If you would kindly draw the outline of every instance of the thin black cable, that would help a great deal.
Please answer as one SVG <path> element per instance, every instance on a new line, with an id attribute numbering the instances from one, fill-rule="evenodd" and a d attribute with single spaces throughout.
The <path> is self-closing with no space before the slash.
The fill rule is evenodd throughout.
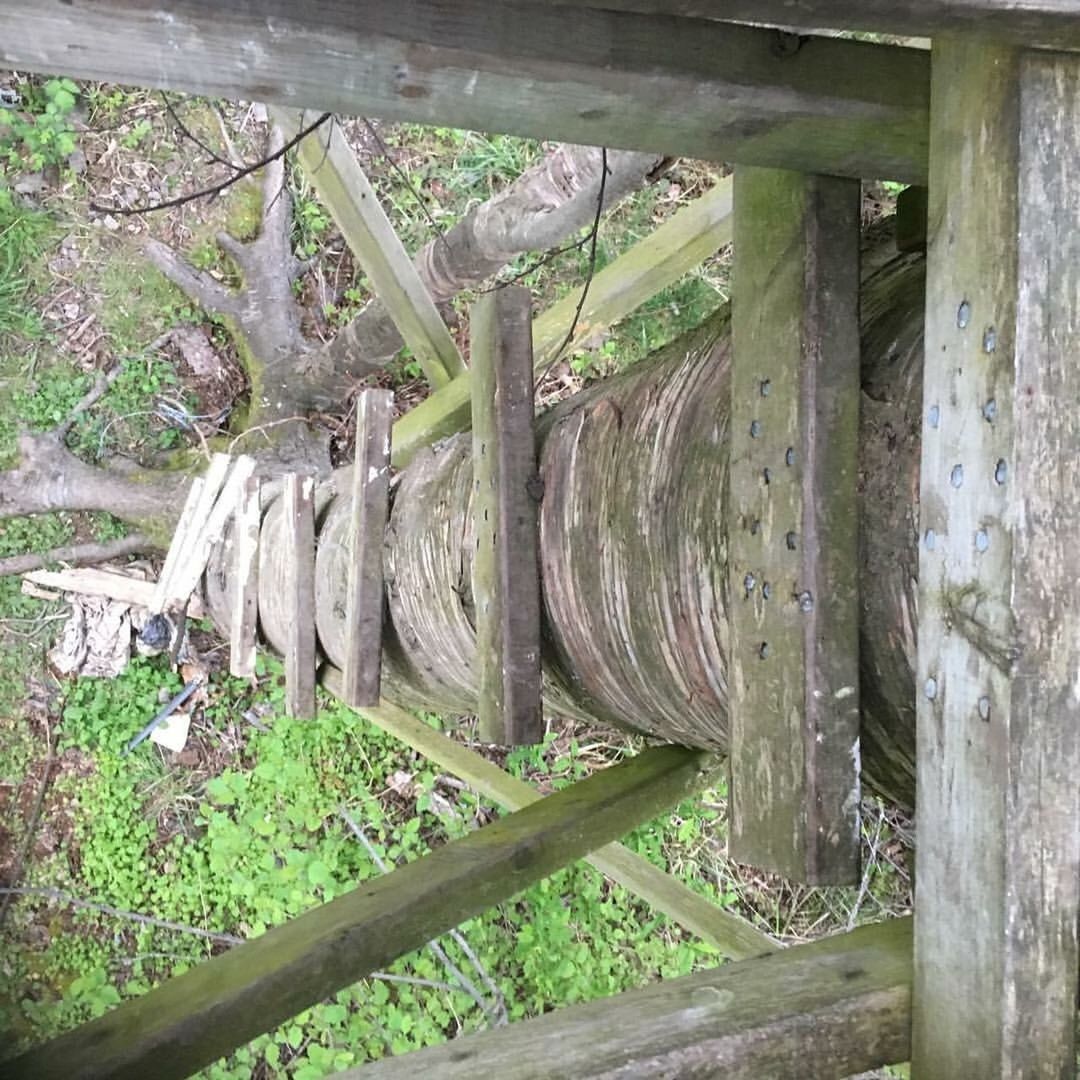
<path id="1" fill-rule="evenodd" d="M 165 92 L 161 91 L 160 96 L 172 121 L 181 134 L 207 154 L 213 162 L 222 164 L 232 169 L 237 167 L 233 162 L 219 155 L 210 147 L 196 136 L 183 122 Z"/>

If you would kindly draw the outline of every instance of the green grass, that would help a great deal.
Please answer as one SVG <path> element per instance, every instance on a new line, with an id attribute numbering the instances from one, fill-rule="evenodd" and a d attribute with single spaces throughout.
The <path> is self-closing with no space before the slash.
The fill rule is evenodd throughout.
<path id="1" fill-rule="evenodd" d="M 10 354 L 14 348 L 12 338 L 37 339 L 42 335 L 41 323 L 30 301 L 34 277 L 28 270 L 36 265 L 54 236 L 54 227 L 46 214 L 21 207 L 13 192 L 3 185 L 3 175 L 0 171 L 0 354 Z"/>

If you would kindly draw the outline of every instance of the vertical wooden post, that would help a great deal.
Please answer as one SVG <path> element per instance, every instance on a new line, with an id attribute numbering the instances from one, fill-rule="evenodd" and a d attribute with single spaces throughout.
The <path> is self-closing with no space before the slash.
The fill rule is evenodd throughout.
<path id="1" fill-rule="evenodd" d="M 315 715 L 316 639 L 314 600 L 315 539 L 314 532 L 314 478 L 290 473 L 285 476 L 284 497 L 285 534 L 290 572 L 286 584 L 286 609 L 288 629 L 288 642 L 285 659 L 286 681 L 286 710 L 290 716 L 309 719 Z"/>
<path id="2" fill-rule="evenodd" d="M 854 181 L 757 168 L 739 168 L 735 177 L 731 470 L 728 520 L 732 642 L 731 727 L 732 825 L 729 850 L 734 858 L 814 884 L 857 881 L 859 862 L 859 740 L 856 455 L 860 384 L 858 319 L 860 184 Z"/>
<path id="3" fill-rule="evenodd" d="M 355 454 L 351 490 L 352 507 L 349 534 L 350 553 L 346 610 L 346 637 L 342 684 L 343 699 L 352 707 L 373 706 L 379 704 L 384 597 L 383 550 L 388 507 L 393 392 L 366 388 L 358 397 Z"/>
<path id="4" fill-rule="evenodd" d="M 540 742 L 543 732 L 541 697 L 537 475 L 534 431 L 531 297 L 527 288 L 509 287 L 486 294 L 473 307 L 471 314 L 475 552 L 472 578 L 477 630 L 480 735 L 485 741 L 516 744 Z"/>
<path id="5" fill-rule="evenodd" d="M 932 90 L 931 193 L 921 474 L 918 699 L 918 830 L 913 1062 L 918 1080 L 1074 1076 L 1080 828 L 1080 597 L 1076 548 L 1080 519 L 1080 56 L 1029 53 L 965 40 L 935 41 Z"/>
<path id="6" fill-rule="evenodd" d="M 238 492 L 233 531 L 232 564 L 232 603 L 230 629 L 230 673 L 237 677 L 249 677 L 255 674 L 256 654 L 258 576 L 258 549 L 261 518 L 261 482 L 257 476 L 248 476 Z"/>

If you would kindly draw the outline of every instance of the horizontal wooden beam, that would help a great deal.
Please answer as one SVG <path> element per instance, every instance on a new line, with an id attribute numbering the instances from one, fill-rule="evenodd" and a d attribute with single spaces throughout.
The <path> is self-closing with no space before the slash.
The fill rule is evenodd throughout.
<path id="1" fill-rule="evenodd" d="M 414 1053 L 386 1059 L 338 1074 L 338 1080 L 396 1080 L 421 1076 L 452 1080 L 498 1077 L 502 1080 L 560 1080 L 564 1077 L 630 1077 L 643 1080 L 680 1076 L 721 1077 L 728 1080 L 829 1080 L 908 1059 L 909 1044 L 912 930 L 910 918 L 868 927 L 758 959 L 749 960 L 574 1007 Z"/>
<path id="2" fill-rule="evenodd" d="M 392 4 L 376 0 L 260 0 L 224 5 L 212 0 L 112 0 L 107 4 L 50 0 L 5 0 L 0 66 L 224 97 L 677 155 L 828 173 L 924 182 L 928 131 L 929 60 L 921 51 L 828 38 L 791 41 L 768 29 L 631 13 L 490 0 L 401 0 Z"/>
<path id="3" fill-rule="evenodd" d="M 180 1080 L 339 990 L 658 815 L 699 790 L 715 775 L 716 759 L 702 752 L 667 746 L 649 750 L 438 849 L 198 966 L 100 1017 L 5 1064 L 5 1076 L 43 1080 L 110 1078 L 114 1080 Z"/>
<path id="4" fill-rule="evenodd" d="M 547 0 L 560 5 L 571 4 L 645 14 L 661 14 L 821 30 L 877 31 L 900 36 L 931 37 L 949 33 L 1057 49 L 1080 49 L 1080 5 L 1074 0 L 798 0 L 798 4 L 789 0 Z"/>

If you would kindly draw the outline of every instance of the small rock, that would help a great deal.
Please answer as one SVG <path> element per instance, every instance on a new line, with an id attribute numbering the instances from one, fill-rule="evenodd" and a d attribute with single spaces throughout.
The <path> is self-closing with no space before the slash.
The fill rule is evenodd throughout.
<path id="1" fill-rule="evenodd" d="M 68 303 L 63 305 L 63 313 L 65 318 L 71 321 L 73 321 L 79 317 L 81 308 L 78 303 Z"/>
<path id="2" fill-rule="evenodd" d="M 120 223 L 116 218 L 111 215 L 106 214 L 101 220 L 106 229 L 113 231 L 117 231 L 120 227 Z"/>
<path id="3" fill-rule="evenodd" d="M 13 188 L 16 193 L 22 195 L 30 196 L 39 194 L 43 190 L 45 182 L 43 173 L 39 172 L 30 174 L 23 174 L 16 178 Z"/>
<path id="4" fill-rule="evenodd" d="M 68 168 L 75 173 L 80 175 L 86 171 L 87 165 L 87 159 L 85 154 L 82 150 L 78 148 L 68 155 L 67 162 Z"/>

